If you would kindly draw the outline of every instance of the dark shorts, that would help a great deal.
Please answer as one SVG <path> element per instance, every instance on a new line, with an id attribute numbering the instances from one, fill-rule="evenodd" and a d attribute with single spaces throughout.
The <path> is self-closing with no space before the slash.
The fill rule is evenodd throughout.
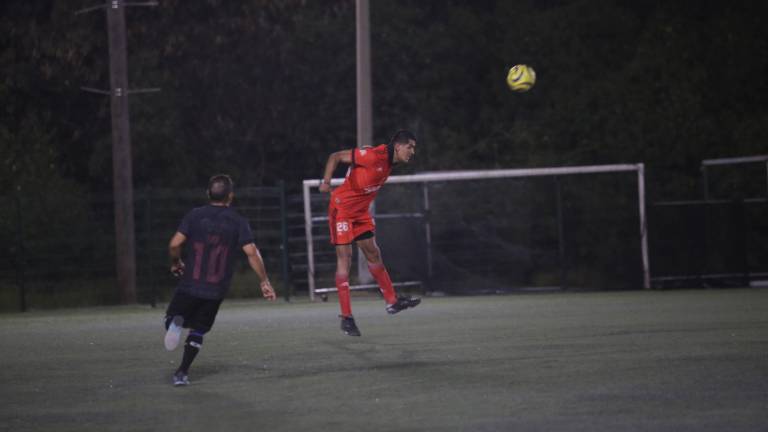
<path id="1" fill-rule="evenodd" d="M 203 299 L 189 295 L 184 293 L 176 292 L 168 306 L 165 316 L 172 317 L 180 314 L 184 319 L 183 327 L 205 333 L 211 330 L 223 299 Z"/>

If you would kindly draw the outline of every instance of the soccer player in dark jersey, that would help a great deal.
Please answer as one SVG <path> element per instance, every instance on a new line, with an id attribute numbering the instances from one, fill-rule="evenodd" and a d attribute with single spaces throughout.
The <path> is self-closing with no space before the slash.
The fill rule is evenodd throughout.
<path id="1" fill-rule="evenodd" d="M 394 314 L 404 309 L 417 306 L 421 300 L 417 298 L 397 296 L 388 273 L 383 263 L 380 250 L 375 240 L 375 226 L 369 208 L 381 186 L 385 183 L 394 165 L 401 163 L 408 163 L 415 153 L 416 137 L 410 131 L 401 130 L 394 134 L 389 143 L 373 147 L 344 150 L 331 154 L 326 164 L 323 179 L 319 188 L 320 192 L 329 192 L 332 175 L 340 162 L 350 165 L 345 182 L 331 193 L 329 208 L 329 226 L 331 237 L 331 243 L 335 245 L 337 260 L 335 281 L 341 310 L 341 328 L 344 333 L 351 336 L 360 336 L 360 332 L 353 317 L 351 309 L 349 278 L 353 252 L 352 243 L 356 243 L 367 259 L 370 272 L 377 282 L 387 304 L 386 309 L 388 313 Z"/>
<path id="2" fill-rule="evenodd" d="M 179 344 L 183 328 L 190 328 L 184 347 L 182 362 L 174 374 L 173 381 L 176 386 L 189 384 L 188 377 L 189 368 L 202 346 L 204 335 L 211 330 L 220 305 L 228 290 L 233 273 L 233 267 L 238 248 L 246 254 L 250 266 L 259 277 L 261 290 L 264 297 L 272 301 L 276 298 L 259 251 L 254 243 L 254 238 L 247 220 L 230 207 L 234 196 L 232 179 L 226 175 L 216 175 L 209 180 L 208 189 L 209 204 L 192 210 L 184 216 L 169 245 L 172 273 L 180 278 L 173 297 L 167 308 L 165 322 L 166 329 L 165 348 L 173 351 Z"/>

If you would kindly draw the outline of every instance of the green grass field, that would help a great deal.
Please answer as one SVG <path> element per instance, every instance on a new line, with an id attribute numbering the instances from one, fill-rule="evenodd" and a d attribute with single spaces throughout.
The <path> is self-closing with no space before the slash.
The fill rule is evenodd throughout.
<path id="1" fill-rule="evenodd" d="M 256 431 L 642 431 L 755 431 L 768 429 L 768 289 L 530 294 L 501 296 L 426 298 L 420 307 L 391 317 L 385 314 L 381 300 L 355 297 L 352 304 L 363 336 L 355 339 L 339 333 L 335 298 L 325 304 L 225 301 L 218 319 L 190 373 L 191 387 L 174 388 L 169 381 L 181 353 L 163 350 L 162 309 L 119 307 L 0 315 L 0 430 L 6 431 Z"/>

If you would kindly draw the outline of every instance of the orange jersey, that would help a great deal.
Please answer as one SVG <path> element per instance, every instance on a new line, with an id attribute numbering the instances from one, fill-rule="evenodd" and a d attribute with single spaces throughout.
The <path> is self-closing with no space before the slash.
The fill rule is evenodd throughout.
<path id="1" fill-rule="evenodd" d="M 375 147 L 352 150 L 352 161 L 344 183 L 333 191 L 331 195 L 331 205 L 343 212 L 350 215 L 367 212 L 371 203 L 375 198 L 379 189 L 386 181 L 392 169 L 393 147 L 383 144 Z"/>

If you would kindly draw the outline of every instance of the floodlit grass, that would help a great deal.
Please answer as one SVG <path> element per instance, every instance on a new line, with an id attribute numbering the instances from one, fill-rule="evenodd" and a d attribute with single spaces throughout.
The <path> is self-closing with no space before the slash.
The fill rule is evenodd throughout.
<path id="1" fill-rule="evenodd" d="M 363 336 L 355 339 L 339 333 L 335 297 L 329 303 L 242 301 L 227 301 L 190 374 L 191 387 L 172 388 L 169 378 L 180 360 L 180 350 L 169 354 L 162 349 L 162 308 L 113 307 L 0 315 L 0 430 L 18 431 L 157 430 L 201 431 L 240 430 L 297 431 L 351 431 L 664 430 L 762 430 L 768 422 L 768 289 L 657 292 L 569 293 L 425 299 L 419 308 L 388 317 L 379 299 L 355 297 L 353 307 Z"/>

